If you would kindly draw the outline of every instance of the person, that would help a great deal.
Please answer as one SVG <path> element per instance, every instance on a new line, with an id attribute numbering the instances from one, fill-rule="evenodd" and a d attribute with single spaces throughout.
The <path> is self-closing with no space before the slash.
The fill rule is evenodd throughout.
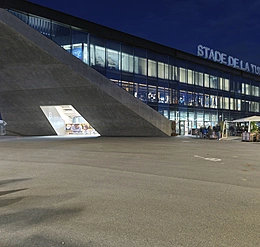
<path id="1" fill-rule="evenodd" d="M 234 135 L 234 132 L 235 130 L 233 125 L 232 124 L 229 128 L 229 135 L 232 136 Z"/>
<path id="2" fill-rule="evenodd" d="M 200 138 L 204 137 L 203 136 L 203 127 L 201 125 L 199 131 Z"/>
<path id="3" fill-rule="evenodd" d="M 6 135 L 6 132 L 5 127 L 7 124 L 4 120 L 0 119 L 0 135 Z"/>
<path id="4" fill-rule="evenodd" d="M 197 127 L 195 130 L 196 138 L 198 138 L 199 133 L 199 129 Z"/>
<path id="5" fill-rule="evenodd" d="M 219 123 L 218 125 L 217 123 L 216 128 L 217 140 L 220 140 L 220 131 L 221 131 Z"/>
<path id="6" fill-rule="evenodd" d="M 82 128 L 80 124 L 73 124 L 71 128 L 72 132 L 77 133 L 81 133 L 82 132 Z"/>
<path id="7" fill-rule="evenodd" d="M 213 134 L 213 130 L 211 126 L 209 126 L 208 129 L 208 139 L 211 139 Z"/>
<path id="8" fill-rule="evenodd" d="M 203 138 L 205 139 L 207 136 L 207 129 L 204 125 L 203 130 Z"/>

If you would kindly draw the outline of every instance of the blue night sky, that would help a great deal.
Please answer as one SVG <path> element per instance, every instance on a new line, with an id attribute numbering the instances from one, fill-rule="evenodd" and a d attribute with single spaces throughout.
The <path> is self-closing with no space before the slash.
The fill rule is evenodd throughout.
<path id="1" fill-rule="evenodd" d="M 164 0 L 157 1 L 137 0 L 128 1 L 116 0 L 107 1 L 103 0 L 96 1 L 76 0 L 72 1 L 56 0 L 31 0 L 29 1 L 38 4 L 84 19 L 152 41 L 180 50 L 197 55 L 197 46 L 201 44 L 232 56 L 254 64 L 260 66 L 260 17 L 259 13 L 260 5 L 260 0 L 253 0 L 249 1 L 243 0 Z"/>

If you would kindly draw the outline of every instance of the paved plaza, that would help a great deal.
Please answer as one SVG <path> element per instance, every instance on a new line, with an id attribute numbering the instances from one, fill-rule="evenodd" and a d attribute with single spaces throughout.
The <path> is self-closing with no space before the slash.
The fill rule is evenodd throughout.
<path id="1" fill-rule="evenodd" d="M 100 137 L 96 138 L 74 137 L 16 137 L 0 136 L 0 247 L 48 247 L 52 246 L 79 247 L 187 247 L 260 247 L 260 142 L 242 142 L 239 138 L 227 139 L 219 141 L 184 137 L 146 138 L 114 138 Z"/>

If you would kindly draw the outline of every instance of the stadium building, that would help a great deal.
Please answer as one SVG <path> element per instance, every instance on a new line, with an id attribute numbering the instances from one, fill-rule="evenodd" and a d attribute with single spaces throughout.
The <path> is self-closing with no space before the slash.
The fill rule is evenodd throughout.
<path id="1" fill-rule="evenodd" d="M 0 0 L 0 104 L 0 111 L 6 123 L 7 134 L 30 135 L 61 135 L 69 132 L 74 125 L 85 131 L 93 130 L 103 136 L 171 136 L 175 132 L 182 135 L 189 134 L 201 126 L 214 126 L 220 122 L 259 114 L 259 95 L 260 67 L 202 45 L 198 45 L 198 56 L 193 55 L 85 20 L 25 1 L 17 0 L 10 1 Z"/>

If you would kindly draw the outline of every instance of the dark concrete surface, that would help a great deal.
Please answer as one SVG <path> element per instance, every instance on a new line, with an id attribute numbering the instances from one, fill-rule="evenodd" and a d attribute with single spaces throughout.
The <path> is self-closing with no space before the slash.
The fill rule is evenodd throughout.
<path id="1" fill-rule="evenodd" d="M 118 247 L 152 247 L 174 246 L 237 247 L 256 247 L 260 245 L 260 143 L 246 143 L 237 138 L 219 141 L 182 137 L 148 138 L 124 138 L 24 137 L 13 137 L 1 136 L 0 144 L 0 247 L 47 247 L 51 246 L 88 247 Z"/>
<path id="2" fill-rule="evenodd" d="M 171 126 L 172 122 L 156 111 L 114 83 L 43 35 L 29 26 L 7 11 L 0 8 L 0 111 L 3 118 L 7 123 L 6 130 L 7 135 L 31 136 L 40 135 L 55 135 L 56 133 L 49 123 L 53 122 L 60 126 L 64 125 L 64 121 L 51 111 L 46 112 L 47 118 L 39 106 L 72 105 L 79 114 L 99 133 L 103 136 L 128 136 L 157 136 L 162 137 L 171 136 L 172 130 Z"/>

